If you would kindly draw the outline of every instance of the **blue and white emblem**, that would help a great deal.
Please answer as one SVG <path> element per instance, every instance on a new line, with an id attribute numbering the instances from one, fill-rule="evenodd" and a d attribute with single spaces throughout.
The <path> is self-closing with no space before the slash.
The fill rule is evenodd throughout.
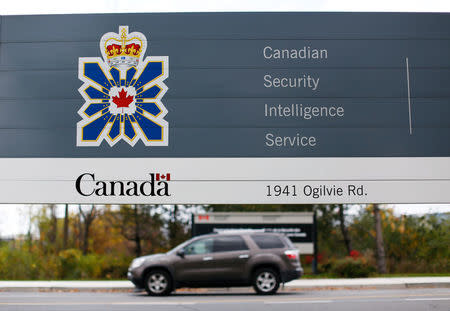
<path id="1" fill-rule="evenodd" d="M 144 58 L 144 54 L 147 48 L 147 39 L 141 32 L 128 33 L 128 26 L 119 26 L 119 33 L 110 32 L 103 35 L 100 41 L 100 48 L 103 58 L 97 57 L 79 57 L 79 79 L 85 83 L 78 89 L 85 101 L 78 113 L 83 119 L 77 123 L 77 146 L 99 146 L 105 139 L 111 147 L 122 139 L 133 147 L 139 139 L 147 146 L 168 146 L 169 123 L 163 117 L 168 113 L 161 100 L 168 88 L 163 82 L 168 76 L 168 56 L 153 56 Z"/>

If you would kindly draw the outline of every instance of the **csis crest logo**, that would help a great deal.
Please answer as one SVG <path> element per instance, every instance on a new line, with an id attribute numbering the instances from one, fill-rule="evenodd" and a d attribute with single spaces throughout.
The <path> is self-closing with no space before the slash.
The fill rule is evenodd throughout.
<path id="1" fill-rule="evenodd" d="M 82 119 L 77 124 L 77 146 L 100 146 L 104 140 L 111 146 L 122 140 L 133 146 L 140 140 L 147 146 L 168 146 L 169 123 L 163 119 L 168 112 L 161 101 L 168 88 L 163 82 L 169 75 L 168 56 L 148 56 L 144 58 L 148 42 L 145 36 L 139 32 L 129 33 L 128 26 L 120 26 L 118 33 L 110 32 L 103 35 L 100 41 L 100 48 L 103 59 L 99 57 L 80 57 L 78 75 L 83 84 L 79 90 L 85 102 L 78 112 Z"/>

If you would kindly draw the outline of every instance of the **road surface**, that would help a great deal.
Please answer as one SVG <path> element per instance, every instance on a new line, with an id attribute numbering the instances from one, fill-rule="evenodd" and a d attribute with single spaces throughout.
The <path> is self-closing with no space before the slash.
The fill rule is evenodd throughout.
<path id="1" fill-rule="evenodd" d="M 218 290 L 213 292 L 209 291 L 204 293 L 180 292 L 168 297 L 149 297 L 142 293 L 110 292 L 0 292 L 0 310 L 21 310 L 25 311 L 38 310 L 54 311 L 79 310 L 87 311 L 118 310 L 157 310 L 186 310 L 231 311 L 300 310 L 317 311 L 321 310 L 346 311 L 351 310 L 376 311 L 422 311 L 427 310 L 440 311 L 450 311 L 450 288 L 427 288 L 425 289 L 350 290 L 284 291 L 274 296 L 258 296 L 247 290 L 231 291 Z"/>

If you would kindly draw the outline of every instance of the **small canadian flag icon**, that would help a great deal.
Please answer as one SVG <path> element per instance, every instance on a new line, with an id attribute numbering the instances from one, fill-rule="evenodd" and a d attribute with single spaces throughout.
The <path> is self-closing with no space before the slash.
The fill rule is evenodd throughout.
<path id="1" fill-rule="evenodd" d="M 170 173 L 163 174 L 157 173 L 156 176 L 156 181 L 161 181 L 163 180 L 170 181 Z"/>

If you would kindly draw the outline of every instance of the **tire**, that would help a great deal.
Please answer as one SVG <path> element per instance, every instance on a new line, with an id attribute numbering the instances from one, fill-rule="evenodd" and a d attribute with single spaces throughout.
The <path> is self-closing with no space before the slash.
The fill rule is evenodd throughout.
<path id="1" fill-rule="evenodd" d="M 257 294 L 262 295 L 271 295 L 276 293 L 279 288 L 280 284 L 280 277 L 278 272 L 271 268 L 263 268 L 256 271 L 253 276 L 253 287 Z"/>
<path id="2" fill-rule="evenodd" d="M 172 292 L 173 288 L 173 283 L 172 278 L 169 273 L 163 270 L 152 270 L 145 276 L 145 289 L 149 296 L 167 296 Z"/>

